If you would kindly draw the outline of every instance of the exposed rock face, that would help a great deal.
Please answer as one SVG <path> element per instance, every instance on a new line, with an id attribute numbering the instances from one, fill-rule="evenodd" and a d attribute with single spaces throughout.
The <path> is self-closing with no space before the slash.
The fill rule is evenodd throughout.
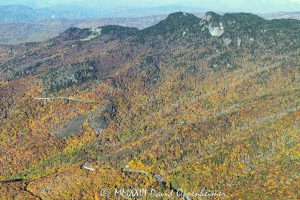
<path id="1" fill-rule="evenodd" d="M 96 135 L 100 135 L 108 126 L 108 121 L 105 116 L 101 115 L 99 116 L 97 116 L 93 118 L 90 122 L 90 124 L 93 130 Z"/>
<path id="2" fill-rule="evenodd" d="M 208 22 L 209 23 L 219 23 L 219 21 L 221 17 L 221 16 L 213 12 L 207 12 L 203 18 L 203 20 Z"/>
<path id="3" fill-rule="evenodd" d="M 222 36 L 224 32 L 224 28 L 222 24 L 220 22 L 220 26 L 214 27 L 212 25 L 208 25 L 208 29 L 210 34 L 213 36 L 218 37 Z"/>
<path id="4" fill-rule="evenodd" d="M 239 37 L 238 39 L 238 47 L 240 47 L 242 42 L 242 41 Z"/>
<path id="5" fill-rule="evenodd" d="M 97 37 L 98 36 L 102 35 L 101 34 L 102 29 L 100 28 L 94 28 L 96 29 L 92 28 L 94 29 L 90 29 L 91 34 L 86 38 L 79 40 L 82 41 L 88 41 Z"/>
<path id="6" fill-rule="evenodd" d="M 204 25 L 205 24 L 206 24 L 205 26 L 209 31 L 210 35 L 215 37 L 219 37 L 223 35 L 225 31 L 224 28 L 223 24 L 220 21 L 220 16 L 218 14 L 211 12 L 207 12 L 203 18 Z"/>
<path id="7" fill-rule="evenodd" d="M 107 113 L 109 115 L 110 119 L 114 119 L 115 115 L 116 117 L 117 108 L 116 104 L 112 102 L 110 102 L 106 104 L 102 107 L 102 112 Z"/>
<path id="8" fill-rule="evenodd" d="M 229 46 L 232 42 L 233 41 L 229 38 L 224 38 L 223 41 L 226 46 Z"/>
<path id="9" fill-rule="evenodd" d="M 42 76 L 43 82 L 45 86 L 49 92 L 55 92 L 60 90 L 71 86 L 78 83 L 82 83 L 87 80 L 95 78 L 96 70 L 92 63 L 75 63 L 73 64 L 68 65 L 55 69 L 51 69 Z"/>
<path id="10" fill-rule="evenodd" d="M 79 133 L 82 128 L 82 123 L 83 125 L 84 120 L 86 120 L 86 116 L 85 115 L 81 115 L 69 120 L 62 128 L 59 128 L 59 130 L 56 134 L 56 137 L 60 139 L 65 138 L 72 136 L 73 136 Z"/>
<path id="11" fill-rule="evenodd" d="M 89 122 L 93 130 L 96 135 L 100 135 L 109 125 L 109 122 L 115 118 L 117 110 L 117 107 L 115 103 L 111 102 L 109 102 L 103 106 L 100 112 L 92 117 L 92 118 Z"/>
<path id="12" fill-rule="evenodd" d="M 203 18 L 203 20 L 208 21 L 208 23 L 211 19 L 213 17 L 209 14 L 206 14 Z"/>

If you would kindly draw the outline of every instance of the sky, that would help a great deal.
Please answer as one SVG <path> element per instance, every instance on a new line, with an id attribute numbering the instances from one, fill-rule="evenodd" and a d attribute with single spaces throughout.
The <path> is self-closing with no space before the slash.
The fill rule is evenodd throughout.
<path id="1" fill-rule="evenodd" d="M 300 11 L 300 0 L 0 0 L 0 5 L 17 4 L 28 5 L 33 7 L 40 8 L 56 5 L 68 5 L 66 6 L 75 5 L 90 8 L 107 9 L 125 7 L 153 7 L 171 5 L 180 5 L 194 7 L 200 7 L 205 8 L 209 10 L 215 10 L 236 11 L 259 12 L 266 12 L 289 11 Z"/>

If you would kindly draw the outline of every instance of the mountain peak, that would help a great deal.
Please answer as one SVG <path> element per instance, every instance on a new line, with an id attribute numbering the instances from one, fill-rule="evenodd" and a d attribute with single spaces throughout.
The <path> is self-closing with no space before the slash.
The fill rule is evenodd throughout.
<path id="1" fill-rule="evenodd" d="M 214 12 L 212 12 L 210 11 L 205 14 L 202 20 L 201 25 L 205 24 L 211 35 L 212 36 L 219 37 L 223 35 L 224 31 L 225 31 L 222 22 L 221 24 L 221 20 L 222 16 Z"/>
<path id="2" fill-rule="evenodd" d="M 223 35 L 225 32 L 229 33 L 239 34 L 237 35 L 244 33 L 250 33 L 253 35 L 255 29 L 258 29 L 265 24 L 266 20 L 263 18 L 253 14 L 247 13 L 227 13 L 223 15 L 220 15 L 216 13 L 212 12 L 207 12 L 204 16 L 201 23 L 207 27 L 211 35 L 219 37 Z"/>
<path id="3" fill-rule="evenodd" d="M 183 12 L 177 12 L 169 14 L 167 18 L 163 21 L 170 22 L 183 23 L 187 23 L 191 22 L 189 23 L 198 22 L 200 19 L 199 18 L 189 13 Z"/>
<path id="4" fill-rule="evenodd" d="M 257 15 L 249 13 L 245 13 L 241 12 L 243 13 L 230 13 L 224 14 L 223 19 L 226 20 L 234 20 L 238 22 L 245 23 L 253 22 L 254 23 L 262 23 L 266 21 L 265 19 Z"/>
<path id="5" fill-rule="evenodd" d="M 234 21 L 243 23 L 248 22 L 246 23 L 253 22 L 264 22 L 265 20 L 265 19 L 261 17 L 254 14 L 249 13 L 245 13 L 241 12 L 242 13 L 227 13 L 223 15 L 220 15 L 214 12 L 210 11 L 211 12 L 207 12 L 202 19 L 209 23 L 216 23 L 230 21 Z"/>
<path id="6" fill-rule="evenodd" d="M 208 22 L 215 21 L 219 21 L 221 17 L 222 16 L 214 12 L 210 11 L 206 13 L 203 18 L 205 20 Z"/>
<path id="7" fill-rule="evenodd" d="M 169 15 L 168 16 L 165 20 L 163 20 L 156 25 L 143 30 L 144 33 L 160 34 L 164 34 L 168 32 L 172 32 L 178 29 L 187 28 L 189 28 L 197 24 L 201 21 L 200 18 L 197 17 L 191 14 L 184 12 L 176 12 Z"/>
<path id="8" fill-rule="evenodd" d="M 90 29 L 82 29 L 75 27 L 71 27 L 66 30 L 54 39 L 55 40 L 65 41 L 72 40 L 79 40 L 88 37 L 90 34 Z"/>

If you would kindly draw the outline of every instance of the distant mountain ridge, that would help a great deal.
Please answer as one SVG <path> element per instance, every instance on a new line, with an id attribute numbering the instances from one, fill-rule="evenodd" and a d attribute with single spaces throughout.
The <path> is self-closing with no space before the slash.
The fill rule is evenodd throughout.
<path id="1" fill-rule="evenodd" d="M 127 6 L 117 7 L 113 6 L 111 7 L 103 6 L 96 3 L 93 7 L 88 1 L 86 5 L 68 4 L 61 4 L 38 8 L 25 5 L 6 5 L 0 6 L 0 24 L 7 23 L 26 23 L 35 22 L 52 19 L 67 19 L 71 20 L 105 18 L 117 18 L 121 17 L 125 18 L 132 17 L 141 17 L 157 15 L 162 15 L 181 11 L 191 13 L 204 13 L 210 10 L 213 10 L 219 13 L 232 12 L 244 12 L 267 13 L 276 13 L 277 11 L 292 12 L 300 11 L 300 4 L 291 1 L 273 0 L 263 0 L 259 2 L 253 2 L 251 1 L 247 2 L 240 0 L 236 0 L 232 3 L 222 0 L 211 0 L 209 1 L 205 0 L 195 4 L 190 4 L 186 3 L 165 5 L 161 4 L 157 4 L 149 6 L 139 6 L 133 7 Z"/>
<path id="2" fill-rule="evenodd" d="M 167 15 L 159 15 L 155 16 L 144 17 L 132 18 L 108 18 L 84 20 L 76 20 L 54 19 L 37 22 L 31 23 L 16 23 L 0 24 L 0 44 L 17 44 L 29 42 L 38 42 L 45 41 L 57 36 L 63 32 L 67 29 L 71 27 L 86 28 L 92 28 L 107 25 L 118 25 L 122 26 L 135 27 L 141 29 L 152 26 L 167 17 Z"/>
<path id="3" fill-rule="evenodd" d="M 300 12 L 274 12 L 276 13 L 272 13 L 262 14 L 263 17 L 267 19 L 295 19 L 300 20 Z"/>
<path id="4" fill-rule="evenodd" d="M 70 19 L 74 20 L 81 19 L 88 19 L 97 18 L 98 16 L 96 12 L 89 9 L 79 7 L 75 6 L 69 7 L 61 7 L 57 6 L 53 7 L 39 9 L 35 9 L 28 6 L 18 5 L 10 5 L 6 6 L 0 6 L 0 24 L 9 23 L 31 23 L 46 20 L 58 18 L 63 19 Z"/>
<path id="5" fill-rule="evenodd" d="M 189 7 L 173 5 L 169 6 L 154 7 L 136 8 L 125 8 L 105 9 L 101 10 L 97 9 L 92 9 L 76 6 L 56 6 L 43 8 L 39 9 L 35 9 L 28 6 L 18 5 L 10 5 L 6 6 L 0 6 L 0 24 L 15 23 L 30 23 L 42 21 L 44 20 L 59 19 L 75 20 L 103 18 L 138 17 L 151 16 L 156 15 L 167 14 L 178 11 L 183 11 L 195 13 L 205 12 L 205 9 L 197 7 Z"/>
<path id="6" fill-rule="evenodd" d="M 132 18 L 149 16 L 160 15 L 168 15 L 168 14 L 180 11 L 191 13 L 204 13 L 210 10 L 214 10 L 219 13 L 232 12 L 239 12 L 239 9 L 234 7 L 228 7 L 227 3 L 221 2 L 216 3 L 212 3 L 210 6 L 205 4 L 202 6 L 196 6 L 172 5 L 163 6 L 143 7 L 132 7 L 108 8 L 89 8 L 73 5 L 74 6 L 58 5 L 42 8 L 34 8 L 29 6 L 21 5 L 8 5 L 0 6 L 0 24 L 19 23 L 35 23 L 43 21 L 56 19 L 75 20 L 86 20 L 104 18 Z M 271 14 L 263 13 L 260 15 L 272 18 L 281 17 L 285 18 L 289 17 L 294 18 L 299 18 L 299 12 L 294 12 L 298 6 L 293 4 L 289 6 L 291 13 L 287 12 L 272 12 Z M 257 9 L 255 9 L 255 13 L 260 13 L 259 5 L 256 5 Z"/>

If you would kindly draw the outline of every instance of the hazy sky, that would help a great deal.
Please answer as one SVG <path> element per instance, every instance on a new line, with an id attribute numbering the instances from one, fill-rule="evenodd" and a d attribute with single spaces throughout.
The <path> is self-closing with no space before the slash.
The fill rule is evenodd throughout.
<path id="1" fill-rule="evenodd" d="M 213 10 L 214 9 L 220 9 L 241 11 L 256 12 L 284 11 L 300 11 L 300 0 L 0 0 L 0 5 L 15 4 L 19 4 L 30 5 L 36 7 L 43 7 L 60 4 L 67 5 L 75 5 L 93 8 L 102 8 L 102 9 L 118 7 L 143 7 L 171 5 L 177 4 L 181 5 L 190 6 L 202 7 Z"/>

